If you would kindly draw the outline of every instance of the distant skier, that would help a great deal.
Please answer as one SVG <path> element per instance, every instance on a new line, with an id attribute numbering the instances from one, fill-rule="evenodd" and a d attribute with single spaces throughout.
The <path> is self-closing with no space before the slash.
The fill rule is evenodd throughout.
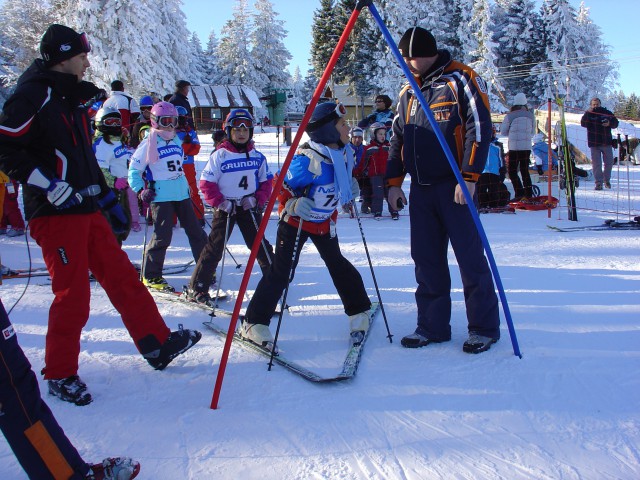
<path id="1" fill-rule="evenodd" d="M 317 105 L 306 129 L 311 141 L 302 145 L 292 160 L 281 190 L 278 194 L 280 218 L 277 234 L 275 255 L 272 266 L 260 281 L 246 311 L 246 317 L 239 332 L 243 337 L 259 345 L 272 348 L 274 339 L 268 327 L 279 300 L 288 282 L 291 271 L 297 265 L 302 246 L 310 238 L 327 267 L 350 321 L 351 338 L 354 344 L 361 343 L 369 326 L 368 310 L 372 306 L 359 273 L 341 253 L 335 227 L 339 207 L 349 207 L 359 192 L 357 181 L 352 177 L 353 159 L 352 150 L 345 145 L 349 142 L 349 128 L 344 118 L 346 111 L 342 104 L 328 102 Z M 292 268 L 292 258 L 299 233 L 299 242 Z"/>
<path id="2" fill-rule="evenodd" d="M 367 173 L 371 187 L 371 212 L 377 220 L 381 219 L 387 191 L 384 178 L 386 171 L 390 145 L 386 138 L 387 129 L 384 124 L 380 122 L 376 122 L 370 126 L 371 134 L 371 139 L 365 150 L 364 156 L 367 166 Z M 388 209 L 393 220 L 399 220 L 399 215 L 398 210 L 389 204 Z"/>
<path id="3" fill-rule="evenodd" d="M 181 106 L 177 106 L 176 109 L 178 113 L 178 125 L 176 132 L 178 138 L 182 143 L 182 147 L 184 155 L 183 162 L 183 169 L 189 185 L 190 196 L 195 214 L 201 226 L 205 226 L 204 217 L 204 205 L 200 196 L 196 180 L 195 157 L 200 152 L 201 146 L 196 130 L 190 126 L 187 110 Z"/>

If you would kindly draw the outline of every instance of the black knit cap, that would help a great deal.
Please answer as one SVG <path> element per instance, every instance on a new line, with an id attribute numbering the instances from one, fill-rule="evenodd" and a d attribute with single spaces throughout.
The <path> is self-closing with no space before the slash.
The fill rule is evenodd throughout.
<path id="1" fill-rule="evenodd" d="M 48 27 L 41 40 L 40 47 L 40 52 L 47 68 L 82 53 L 88 53 L 91 49 L 85 36 L 66 26 L 57 24 L 53 24 Z"/>
<path id="2" fill-rule="evenodd" d="M 407 58 L 426 57 L 432 57 L 438 55 L 437 44 L 435 38 L 428 30 L 420 27 L 412 27 L 405 32 L 398 44 L 398 47 L 403 57 Z"/>

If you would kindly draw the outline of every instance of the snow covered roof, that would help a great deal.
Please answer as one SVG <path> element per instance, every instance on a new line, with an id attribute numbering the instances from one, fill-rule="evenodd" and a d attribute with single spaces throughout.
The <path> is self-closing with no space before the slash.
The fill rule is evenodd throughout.
<path id="1" fill-rule="evenodd" d="M 250 107 L 257 108 L 263 107 L 255 91 L 248 87 L 243 85 L 191 85 L 188 98 L 192 107 L 234 108 Z"/>

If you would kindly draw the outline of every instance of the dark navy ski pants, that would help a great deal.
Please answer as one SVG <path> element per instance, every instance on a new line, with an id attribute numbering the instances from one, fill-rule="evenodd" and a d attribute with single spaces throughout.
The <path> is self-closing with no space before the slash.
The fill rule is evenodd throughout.
<path id="1" fill-rule="evenodd" d="M 467 205 L 461 205 L 454 202 L 454 194 L 457 181 L 453 180 L 431 185 L 420 185 L 415 182 L 411 183 L 409 203 L 411 234 L 411 254 L 415 264 L 415 274 L 418 285 L 415 295 L 418 311 L 418 332 L 434 341 L 446 341 L 451 339 L 451 282 L 447 252 L 450 241 L 461 272 L 469 331 L 496 339 L 500 338 L 498 301 L 494 288 L 492 277 L 480 238 Z"/>
<path id="2" fill-rule="evenodd" d="M 89 469 L 60 427 L 49 408 L 41 398 L 37 379 L 28 360 L 18 344 L 16 336 L 3 305 L 0 300 L 0 428 L 21 465 L 30 479 L 42 480 L 63 478 L 68 479 L 81 479 L 85 477 Z"/>

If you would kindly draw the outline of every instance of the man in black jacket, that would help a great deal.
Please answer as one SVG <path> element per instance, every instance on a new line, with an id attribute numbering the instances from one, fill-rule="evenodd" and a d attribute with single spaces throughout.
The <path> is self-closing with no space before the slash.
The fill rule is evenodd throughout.
<path id="1" fill-rule="evenodd" d="M 176 89 L 174 93 L 169 100 L 169 103 L 171 103 L 177 107 L 180 106 L 184 107 L 187 111 L 187 122 L 193 130 L 195 127 L 193 120 L 192 110 L 187 96 L 189 92 L 191 84 L 185 80 L 178 80 L 175 84 Z"/>
<path id="2" fill-rule="evenodd" d="M 581 126 L 587 128 L 588 138 L 588 145 L 591 151 L 592 164 L 595 181 L 595 190 L 603 190 L 603 183 L 606 188 L 611 188 L 610 180 L 613 163 L 613 153 L 611 128 L 617 128 L 619 122 L 612 112 L 601 106 L 601 102 L 599 98 L 593 97 L 590 102 L 590 108 L 586 111 L 581 120 Z"/>
<path id="3" fill-rule="evenodd" d="M 104 288 L 140 352 L 155 369 L 164 369 L 172 359 L 192 346 L 200 339 L 200 332 L 184 330 L 171 333 L 160 315 L 152 297 L 139 280 L 137 272 L 112 233 L 127 229 L 128 219 L 105 181 L 92 149 L 92 141 L 87 112 L 80 105 L 98 91 L 97 86 L 81 80 L 90 64 L 87 55 L 90 49 L 87 37 L 65 26 L 53 24 L 49 27 L 42 38 L 40 48 L 42 59 L 36 59 L 20 78 L 14 94 L 6 101 L 0 119 L 0 169 L 23 184 L 25 211 L 31 234 L 41 248 L 44 260 L 52 280 L 52 288 L 55 298 L 50 308 L 43 372 L 51 394 L 78 405 L 86 405 L 93 400 L 77 374 L 81 331 L 88 320 L 90 296 L 89 270 Z M 109 217 L 113 230 L 102 213 L 101 208 Z"/>

